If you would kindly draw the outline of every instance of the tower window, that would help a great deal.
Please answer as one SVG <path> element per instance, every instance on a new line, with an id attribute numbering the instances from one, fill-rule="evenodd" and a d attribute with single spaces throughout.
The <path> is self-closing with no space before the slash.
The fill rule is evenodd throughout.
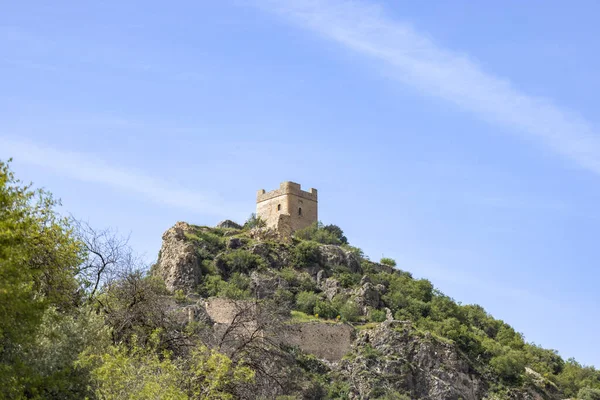
<path id="1" fill-rule="evenodd" d="M 298 215 L 301 216 L 302 216 L 302 208 L 298 208 Z"/>
<path id="2" fill-rule="evenodd" d="M 281 204 L 278 204 L 277 207 L 277 211 L 281 211 Z"/>

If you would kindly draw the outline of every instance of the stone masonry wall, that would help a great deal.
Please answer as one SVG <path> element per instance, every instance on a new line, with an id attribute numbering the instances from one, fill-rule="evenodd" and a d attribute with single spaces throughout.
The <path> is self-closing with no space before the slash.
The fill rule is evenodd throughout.
<path id="1" fill-rule="evenodd" d="M 266 221 L 268 227 L 277 229 L 280 214 L 286 214 L 290 216 L 290 223 L 293 231 L 304 228 L 319 220 L 318 219 L 318 205 L 317 190 L 312 188 L 308 192 L 302 190 L 299 184 L 292 182 L 282 182 L 279 189 L 267 192 L 263 189 L 258 191 L 257 196 L 257 208 L 256 215 Z"/>
<path id="2" fill-rule="evenodd" d="M 332 362 L 336 362 L 342 359 L 344 355 L 350 352 L 352 344 L 355 338 L 355 332 L 353 327 L 347 324 L 337 323 L 306 322 L 308 323 L 290 323 L 285 331 L 279 333 L 279 340 L 288 345 L 292 346 L 296 346 L 306 353 L 312 354 L 319 358 Z M 205 301 L 205 308 L 208 315 L 217 325 L 217 329 L 222 329 L 231 322 L 239 308 L 234 300 L 219 298 L 211 298 Z"/>

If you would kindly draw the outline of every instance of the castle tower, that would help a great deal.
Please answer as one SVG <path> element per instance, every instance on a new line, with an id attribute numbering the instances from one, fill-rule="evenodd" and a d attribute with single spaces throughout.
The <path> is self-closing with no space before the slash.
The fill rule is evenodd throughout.
<path id="1" fill-rule="evenodd" d="M 301 190 L 301 185 L 293 182 L 286 181 L 281 183 L 279 189 L 267 192 L 263 189 L 259 190 L 257 194 L 257 206 L 256 215 L 267 222 L 267 227 L 282 230 L 282 225 L 288 226 L 291 231 L 302 229 L 318 221 L 317 200 L 317 190 L 311 187 L 308 192 Z"/>

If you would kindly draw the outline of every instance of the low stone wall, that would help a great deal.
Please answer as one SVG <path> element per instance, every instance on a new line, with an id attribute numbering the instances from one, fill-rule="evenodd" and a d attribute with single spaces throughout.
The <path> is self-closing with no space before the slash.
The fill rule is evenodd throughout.
<path id="1" fill-rule="evenodd" d="M 312 354 L 321 359 L 333 362 L 338 361 L 351 350 L 351 347 L 355 337 L 355 331 L 353 327 L 347 324 L 339 323 L 334 324 L 328 323 L 311 322 L 297 323 L 290 324 L 289 329 L 283 335 L 283 342 L 292 346 L 296 346 L 307 353 Z"/>
<path id="2" fill-rule="evenodd" d="M 205 301 L 205 305 L 206 311 L 209 316 L 215 323 L 224 324 L 229 324 L 232 320 L 240 308 L 236 306 L 236 302 L 232 300 L 223 298 L 214 298 L 210 298 Z"/>
<path id="3" fill-rule="evenodd" d="M 287 325 L 285 330 L 279 333 L 279 339 L 284 343 L 291 346 L 296 346 L 306 353 L 312 354 L 321 359 L 333 362 L 338 361 L 351 350 L 351 346 L 355 338 L 355 331 L 353 327 L 347 324 L 339 323 L 306 322 L 304 323 L 291 323 Z M 241 307 L 246 307 L 246 304 L 242 305 L 232 300 L 219 298 L 211 298 L 205 301 L 205 308 L 208 315 L 211 319 L 223 329 L 223 325 L 229 324 Z"/>

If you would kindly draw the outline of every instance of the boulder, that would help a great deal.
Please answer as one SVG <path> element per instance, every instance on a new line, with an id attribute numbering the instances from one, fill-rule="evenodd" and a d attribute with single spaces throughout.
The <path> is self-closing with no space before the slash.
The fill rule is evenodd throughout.
<path id="1" fill-rule="evenodd" d="M 342 288 L 340 282 L 333 278 L 328 278 L 321 284 L 321 289 L 324 294 L 327 298 L 327 299 L 331 301 L 334 297 L 342 291 Z"/>
<path id="2" fill-rule="evenodd" d="M 319 249 L 320 251 L 320 264 L 324 266 L 334 267 L 335 266 L 343 266 L 353 273 L 363 273 L 359 258 L 352 252 L 335 245 L 321 245 Z"/>
<path id="3" fill-rule="evenodd" d="M 357 304 L 362 307 L 364 312 L 366 312 L 366 308 L 369 307 L 378 308 L 380 304 L 380 294 L 372 283 L 366 282 L 357 290 L 356 299 Z"/>
<path id="4" fill-rule="evenodd" d="M 241 239 L 239 238 L 230 238 L 227 244 L 227 247 L 230 249 L 237 249 L 243 246 L 243 243 Z"/>
<path id="5" fill-rule="evenodd" d="M 218 228 L 222 228 L 239 229 L 237 230 L 242 229 L 242 226 L 230 220 L 225 220 L 220 222 L 215 226 Z"/>
<path id="6" fill-rule="evenodd" d="M 166 231 L 162 237 L 162 244 L 156 269 L 155 274 L 161 277 L 165 282 L 167 289 L 171 291 L 182 290 L 187 293 L 193 291 L 198 284 L 201 277 L 201 272 L 199 266 L 200 261 L 194 244 L 187 239 L 185 233 L 191 230 L 190 225 L 184 222 L 177 222 L 174 226 Z"/>

